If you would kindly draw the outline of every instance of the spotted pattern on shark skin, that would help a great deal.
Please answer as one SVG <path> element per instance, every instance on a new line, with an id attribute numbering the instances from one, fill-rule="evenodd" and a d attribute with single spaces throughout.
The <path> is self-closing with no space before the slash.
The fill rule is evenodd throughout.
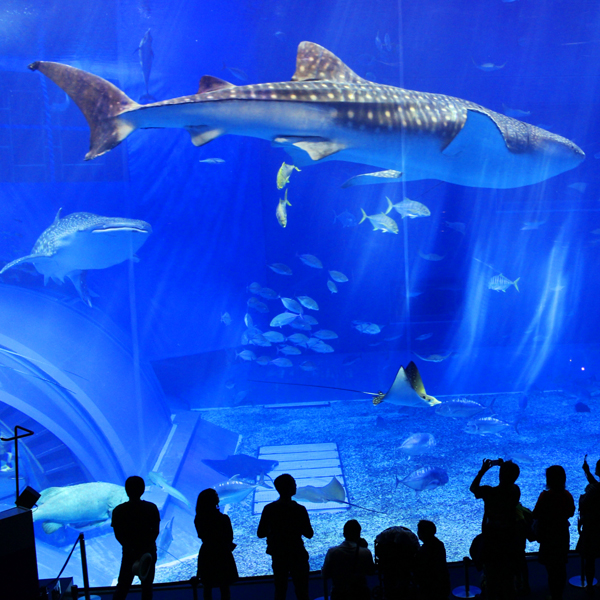
<path id="1" fill-rule="evenodd" d="M 370 82 L 360 77 L 332 53 L 318 45 L 303 41 L 299 46 L 296 72 L 290 82 L 267 83 L 236 86 L 227 82 L 222 82 L 223 86 L 215 90 L 147 105 L 143 109 L 173 104 L 233 100 L 264 100 L 288 102 L 312 102 L 326 105 L 332 118 L 340 124 L 362 130 L 372 130 L 376 133 L 388 131 L 426 132 L 442 135 L 442 151 L 452 141 L 465 125 L 469 110 L 488 116 L 499 129 L 509 150 L 515 153 L 526 152 L 530 146 L 545 137 L 560 140 L 564 138 L 502 114 L 497 113 L 475 103 L 445 95 L 414 91 Z M 200 89 L 204 89 L 201 80 Z M 212 77 L 204 76 L 212 81 Z"/>

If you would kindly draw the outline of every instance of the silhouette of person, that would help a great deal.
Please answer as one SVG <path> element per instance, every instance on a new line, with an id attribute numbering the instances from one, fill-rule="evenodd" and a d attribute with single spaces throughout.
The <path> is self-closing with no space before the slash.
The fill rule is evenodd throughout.
<path id="1" fill-rule="evenodd" d="M 353 519 L 346 522 L 343 529 L 344 542 L 337 546 L 331 547 L 327 552 L 322 569 L 322 576 L 326 586 L 326 580 L 331 578 L 333 585 L 331 595 L 331 600 L 369 600 L 371 594 L 365 576 L 375 574 L 375 567 L 372 554 L 367 548 L 368 544 L 361 536 L 361 525 Z"/>
<path id="2" fill-rule="evenodd" d="M 309 600 L 308 589 L 309 574 L 310 570 L 308 553 L 305 548 L 302 536 L 311 539 L 314 534 L 306 508 L 291 499 L 297 491 L 295 479 L 290 474 L 282 474 L 275 479 L 274 484 L 277 491 L 280 495 L 279 499 L 265 506 L 262 513 L 257 532 L 259 538 L 267 538 L 267 554 L 271 554 L 275 588 L 275 600 L 285 600 L 289 576 L 291 575 L 297 599 L 302 600 Z"/>
<path id="3" fill-rule="evenodd" d="M 542 490 L 532 514 L 537 521 L 537 537 L 540 544 L 538 561 L 545 566 L 548 574 L 548 586 L 552 600 L 560 600 L 563 596 L 567 576 L 566 572 L 567 556 L 569 549 L 569 523 L 568 519 L 574 515 L 575 507 L 573 496 L 565 489 L 566 481 L 566 474 L 564 468 L 558 465 L 554 465 L 546 469 L 546 490 Z"/>
<path id="4" fill-rule="evenodd" d="M 414 572 L 415 570 L 415 581 L 418 587 L 420 600 L 446 600 L 450 592 L 450 578 L 446 560 L 446 552 L 444 544 L 436 536 L 437 529 L 433 522 L 426 520 L 419 520 L 417 534 L 422 543 L 416 554 Z"/>
<path id="5" fill-rule="evenodd" d="M 134 578 L 133 567 L 135 562 L 140 560 L 144 554 L 151 555 L 151 564 L 147 577 L 141 582 L 142 592 L 142 600 L 151 600 L 157 555 L 156 542 L 160 528 L 160 515 L 156 505 L 140 499 L 145 490 L 145 482 L 141 477 L 133 476 L 126 479 L 125 488 L 129 500 L 115 507 L 112 513 L 111 524 L 114 530 L 115 537 L 122 547 L 122 560 L 116 590 L 113 596 L 113 600 L 122 600 L 126 598 Z"/>
<path id="6" fill-rule="evenodd" d="M 482 558 L 487 596 L 490 600 L 515 598 L 514 580 L 519 553 L 519 537 L 517 525 L 517 508 L 520 498 L 520 489 L 515 483 L 520 473 L 518 465 L 510 461 L 484 459 L 480 470 L 469 488 L 476 498 L 484 500 L 484 513 L 482 525 Z M 499 485 L 494 487 L 481 484 L 482 477 L 494 466 L 500 466 Z"/>
<path id="7" fill-rule="evenodd" d="M 238 579 L 238 572 L 232 551 L 236 546 L 233 542 L 233 531 L 229 516 L 221 513 L 218 508 L 219 502 L 218 493 L 212 487 L 202 491 L 198 496 L 196 507 L 196 514 L 194 522 L 198 536 L 203 541 L 198 556 L 198 577 L 202 583 L 204 600 L 212 600 L 212 587 L 219 587 L 222 600 L 230 600 L 230 584 Z"/>
<path id="8" fill-rule="evenodd" d="M 586 589 L 589 595 L 593 594 L 593 583 L 595 575 L 595 560 L 600 557 L 600 484 L 591 472 L 586 455 L 582 467 L 588 481 L 584 494 L 580 495 L 579 504 L 580 518 L 578 522 L 578 531 L 580 536 L 577 547 L 584 561 L 584 571 L 587 584 Z M 600 460 L 596 463 L 595 474 L 600 476 Z"/>

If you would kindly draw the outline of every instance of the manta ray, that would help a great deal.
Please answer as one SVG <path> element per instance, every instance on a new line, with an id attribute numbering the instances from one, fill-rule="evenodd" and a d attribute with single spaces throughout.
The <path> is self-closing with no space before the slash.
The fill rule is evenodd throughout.
<path id="1" fill-rule="evenodd" d="M 225 134 L 248 136 L 267 140 L 288 150 L 297 166 L 334 159 L 378 167 L 388 172 L 379 177 L 372 173 L 347 185 L 381 181 L 387 178 L 408 181 L 435 179 L 465 186 L 504 189 L 534 184 L 576 167 L 585 157 L 583 151 L 568 139 L 465 100 L 440 94 L 415 91 L 374 83 L 359 76 L 329 50 L 310 42 L 301 42 L 298 48 L 295 72 L 290 81 L 239 86 L 212 76 L 203 76 L 196 94 L 144 105 L 140 105 L 111 83 L 95 75 L 60 63 L 37 61 L 28 66 L 47 76 L 66 92 L 83 112 L 91 130 L 90 149 L 84 158 L 93 159 L 111 150 L 137 129 L 156 128 L 180 128 L 187 129 L 195 146 L 202 146 Z"/>
<path id="2" fill-rule="evenodd" d="M 140 220 L 106 217 L 84 212 L 71 213 L 62 219 L 60 208 L 53 223 L 40 235 L 30 254 L 8 263 L 0 270 L 0 274 L 13 267 L 22 263 L 32 263 L 38 272 L 44 275 L 44 284 L 50 279 L 61 284 L 66 276 L 73 282 L 82 300 L 91 307 L 91 301 L 86 279 L 87 270 L 107 268 L 129 259 L 135 259 L 135 253 L 145 242 L 152 230 L 149 224 Z"/>

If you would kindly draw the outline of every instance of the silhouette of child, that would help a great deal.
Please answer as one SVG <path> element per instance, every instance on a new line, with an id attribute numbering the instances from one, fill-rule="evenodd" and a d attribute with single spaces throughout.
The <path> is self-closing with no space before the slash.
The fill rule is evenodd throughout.
<path id="1" fill-rule="evenodd" d="M 196 507 L 196 514 L 194 522 L 198 536 L 203 541 L 198 556 L 198 577 L 202 583 L 204 600 L 212 600 L 212 587 L 219 587 L 222 600 L 230 600 L 230 584 L 238 579 L 238 572 L 232 552 L 236 545 L 233 542 L 233 532 L 229 516 L 221 513 L 218 508 L 219 502 L 218 493 L 212 487 L 202 491 L 198 496 Z"/>
<path id="2" fill-rule="evenodd" d="M 426 520 L 421 520 L 418 524 L 417 534 L 422 543 L 417 552 L 415 562 L 415 579 L 419 592 L 419 598 L 423 600 L 446 600 L 450 592 L 450 579 L 446 559 L 445 545 L 435 536 L 437 529 L 433 522 Z"/>
<path id="3" fill-rule="evenodd" d="M 152 600 L 152 587 L 155 571 L 155 565 L 157 558 L 156 540 L 160 529 L 160 515 L 156 505 L 140 499 L 145 490 L 145 482 L 141 477 L 133 476 L 126 480 L 125 489 L 130 500 L 115 507 L 112 513 L 112 525 L 116 539 L 122 546 L 122 561 L 116 589 L 112 600 L 124 600 L 127 596 L 134 578 L 133 567 L 135 562 L 140 560 L 144 554 L 151 555 L 151 564 L 147 577 L 141 582 L 142 592 L 142 600 Z"/>
<path id="4" fill-rule="evenodd" d="M 540 544 L 539 551 L 539 562 L 545 566 L 548 574 L 548 586 L 552 600 L 560 600 L 563 596 L 567 576 L 566 572 L 567 556 L 569 549 L 569 523 L 568 519 L 574 515 L 575 509 L 574 501 L 570 493 L 565 489 L 566 481 L 566 474 L 564 468 L 558 465 L 554 465 L 546 469 L 546 490 L 542 491 L 537 501 L 533 514 L 538 524 L 537 538 Z"/>
<path id="5" fill-rule="evenodd" d="M 267 554 L 271 554 L 275 588 L 275 600 L 285 600 L 289 576 L 291 575 L 295 590 L 297 600 L 309 600 L 308 587 L 310 569 L 309 564 L 309 556 L 301 536 L 311 539 L 314 534 L 306 508 L 291 499 L 297 491 L 295 479 L 290 474 L 282 474 L 275 479 L 274 484 L 281 498 L 264 507 L 258 527 L 257 534 L 259 538 L 267 538 Z"/>
<path id="6" fill-rule="evenodd" d="M 367 584 L 366 576 L 376 573 L 372 555 L 365 540 L 360 537 L 361 527 L 357 520 L 352 519 L 346 522 L 343 529 L 343 534 L 345 539 L 343 543 L 329 549 L 326 555 L 322 569 L 322 575 L 325 585 L 328 578 L 332 578 L 333 586 L 330 600 L 370 600 L 370 591 Z"/>
<path id="7" fill-rule="evenodd" d="M 578 529 L 580 536 L 577 547 L 584 561 L 585 569 L 585 576 L 587 584 L 586 589 L 589 595 L 593 595 L 593 583 L 595 575 L 595 560 L 600 557 L 600 484 L 591 472 L 586 455 L 582 467 L 588 481 L 584 494 L 580 495 L 579 505 L 580 518 L 578 522 Z M 596 463 L 595 474 L 600 476 L 600 460 Z"/>

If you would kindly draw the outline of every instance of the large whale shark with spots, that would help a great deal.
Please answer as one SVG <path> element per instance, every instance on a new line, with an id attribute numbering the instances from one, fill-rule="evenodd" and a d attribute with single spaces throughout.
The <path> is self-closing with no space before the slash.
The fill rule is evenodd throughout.
<path id="1" fill-rule="evenodd" d="M 225 134 L 249 136 L 267 140 L 288 150 L 297 164 L 334 159 L 379 167 L 385 171 L 397 171 L 394 177 L 368 177 L 370 181 L 435 179 L 465 186 L 489 188 L 514 188 L 537 183 L 575 167 L 585 158 L 583 151 L 568 139 L 464 100 L 439 94 L 412 91 L 370 82 L 360 77 L 331 52 L 314 43 L 302 42 L 298 47 L 296 70 L 291 81 L 238 86 L 211 76 L 202 77 L 197 94 L 144 105 L 138 104 L 111 83 L 90 73 L 60 63 L 36 62 L 29 67 L 46 75 L 67 93 L 83 112 L 91 129 L 90 149 L 85 158 L 92 159 L 114 148 L 136 129 L 155 128 L 182 128 L 188 131 L 194 144 L 199 147 Z"/>

